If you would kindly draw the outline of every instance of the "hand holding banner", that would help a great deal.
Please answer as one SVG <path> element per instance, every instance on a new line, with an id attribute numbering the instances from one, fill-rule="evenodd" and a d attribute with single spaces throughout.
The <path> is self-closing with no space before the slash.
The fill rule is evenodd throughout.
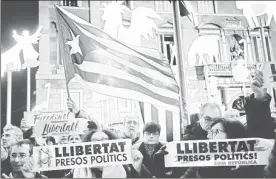
<path id="1" fill-rule="evenodd" d="M 244 138 L 245 139 L 209 140 L 187 141 L 177 141 L 171 142 L 167 144 L 167 149 L 168 153 L 165 157 L 165 167 L 182 167 L 219 166 L 226 166 L 249 165 L 268 165 L 268 160 L 267 160 L 272 149 L 273 143 L 267 139 L 255 138 Z"/>
<path id="2" fill-rule="evenodd" d="M 262 71 L 263 75 L 264 82 L 264 86 L 265 88 L 276 87 L 276 63 L 274 62 L 267 62 L 263 64 L 260 70 Z"/>

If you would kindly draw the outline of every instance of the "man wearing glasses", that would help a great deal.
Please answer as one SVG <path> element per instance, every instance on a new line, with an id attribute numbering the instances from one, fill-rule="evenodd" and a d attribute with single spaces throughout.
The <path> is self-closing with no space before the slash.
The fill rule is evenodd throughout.
<path id="1" fill-rule="evenodd" d="M 140 136 L 140 134 L 138 132 L 140 124 L 139 125 L 139 120 L 138 116 L 135 116 L 129 115 L 125 117 L 124 122 L 124 127 L 123 134 L 122 138 L 132 139 L 133 140 L 133 144 L 139 140 Z"/>
<path id="2" fill-rule="evenodd" d="M 143 129 L 143 141 L 140 145 L 138 149 L 142 154 L 144 156 L 143 160 L 143 164 L 148 168 L 152 175 L 156 177 L 160 177 L 161 175 L 159 174 L 158 176 L 158 171 L 154 162 L 153 158 L 154 154 L 164 145 L 159 141 L 160 136 L 161 126 L 157 123 L 153 122 L 149 122 L 147 123 L 146 123 Z"/>
<path id="3" fill-rule="evenodd" d="M 33 165 L 34 165 L 32 156 L 33 152 L 33 146 L 31 142 L 27 139 L 15 143 L 11 148 L 10 161 L 12 167 L 12 171 L 9 175 L 3 174 L 2 175 L 3 178 L 47 178 L 47 177 L 42 175 L 37 172 L 33 172 Z"/>

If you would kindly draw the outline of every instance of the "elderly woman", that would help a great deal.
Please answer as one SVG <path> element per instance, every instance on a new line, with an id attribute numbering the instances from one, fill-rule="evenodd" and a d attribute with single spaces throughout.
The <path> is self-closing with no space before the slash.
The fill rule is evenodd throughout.
<path id="1" fill-rule="evenodd" d="M 73 169 L 64 177 L 67 178 L 127 178 L 132 177 L 130 178 L 141 177 L 152 177 L 150 173 L 142 164 L 143 157 L 141 153 L 137 150 L 133 152 L 133 165 L 115 165 L 102 167 L 86 168 Z M 114 140 L 119 139 L 119 137 L 111 131 L 107 130 L 90 130 L 83 138 L 83 142 L 92 142 L 108 140 Z"/>

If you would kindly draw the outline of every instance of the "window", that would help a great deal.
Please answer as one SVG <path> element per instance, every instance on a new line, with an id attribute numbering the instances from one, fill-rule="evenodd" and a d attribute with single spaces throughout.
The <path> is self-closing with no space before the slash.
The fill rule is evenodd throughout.
<path id="1" fill-rule="evenodd" d="M 260 32 L 257 30 L 251 32 L 251 45 L 254 61 L 259 63 L 260 62 L 264 62 L 265 56 L 263 49 L 266 48 L 267 60 L 270 61 L 272 60 L 271 44 L 270 39 L 271 41 L 271 37 L 269 35 L 268 31 L 265 31 L 265 47 L 263 47 L 262 42 L 261 35 L 260 37 Z"/>
<path id="2" fill-rule="evenodd" d="M 81 5 L 78 3 L 81 3 L 76 0 L 60 0 L 60 5 L 65 6 L 77 7 Z"/>
<path id="3" fill-rule="evenodd" d="M 170 12 L 172 11 L 171 7 L 171 3 L 167 0 L 162 0 L 164 1 L 154 1 L 155 3 L 155 10 L 161 12 Z"/>
<path id="4" fill-rule="evenodd" d="M 216 13 L 216 6 L 215 6 L 216 4 L 214 0 L 209 0 L 207 1 L 198 1 L 198 12 L 201 13 L 206 13 L 211 14 Z"/>
<path id="5" fill-rule="evenodd" d="M 165 57 L 169 60 L 169 64 L 173 66 L 176 66 L 176 61 L 174 45 L 174 39 L 173 34 L 160 34 L 160 47 L 161 51 Z"/>

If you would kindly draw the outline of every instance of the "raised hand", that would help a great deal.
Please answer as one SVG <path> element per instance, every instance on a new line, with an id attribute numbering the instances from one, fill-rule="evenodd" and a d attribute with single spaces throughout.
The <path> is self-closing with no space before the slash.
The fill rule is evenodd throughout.
<path id="1" fill-rule="evenodd" d="M 75 102 L 71 99 L 69 98 L 67 98 L 67 106 L 69 110 L 70 111 L 74 113 L 75 114 L 79 112 L 79 109 Z"/>
<path id="2" fill-rule="evenodd" d="M 261 100 L 265 99 L 266 95 L 266 90 L 267 89 L 263 88 L 264 83 L 263 74 L 261 71 L 256 71 L 253 78 L 252 77 L 251 84 L 251 88 L 254 93 L 256 99 Z"/>
<path id="3" fill-rule="evenodd" d="M 132 153 L 133 164 L 132 164 L 135 170 L 139 173 L 141 171 L 143 159 L 143 155 L 142 154 L 139 150 L 134 149 L 133 148 Z"/>
<path id="4" fill-rule="evenodd" d="M 36 172 L 33 172 L 33 169 L 34 163 L 33 159 L 31 159 L 27 162 L 26 163 L 22 168 L 21 170 L 22 174 L 26 177 L 24 178 L 35 178 L 35 176 Z"/>

